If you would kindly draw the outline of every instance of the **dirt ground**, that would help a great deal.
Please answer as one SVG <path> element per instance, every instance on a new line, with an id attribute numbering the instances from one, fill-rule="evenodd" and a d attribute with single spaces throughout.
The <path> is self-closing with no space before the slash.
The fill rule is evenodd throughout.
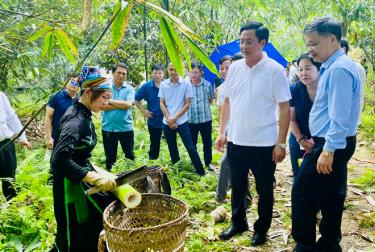
<path id="1" fill-rule="evenodd" d="M 375 251 L 375 188 L 366 188 L 363 184 L 353 183 L 359 178 L 369 169 L 375 172 L 375 151 L 371 151 L 365 146 L 359 143 L 356 151 L 349 164 L 348 189 L 347 199 L 345 203 L 346 209 L 343 216 L 342 228 L 343 238 L 341 244 L 343 251 L 353 252 L 368 251 Z M 291 204 L 290 199 L 292 175 L 289 154 L 285 160 L 277 166 L 276 176 L 277 182 L 275 190 L 275 198 L 274 217 L 271 228 L 268 233 L 269 241 L 263 246 L 255 248 L 250 246 L 250 238 L 252 234 L 252 230 L 243 235 L 234 238 L 226 243 L 225 249 L 216 248 L 207 250 L 209 251 L 275 251 L 279 252 L 286 251 L 290 251 L 294 248 L 295 244 L 290 234 L 291 226 Z M 256 218 L 256 210 L 257 198 L 255 192 L 252 207 L 248 209 L 247 216 L 250 227 L 254 222 Z M 210 239 L 206 244 L 213 244 L 210 242 L 218 242 L 217 234 L 223 230 L 228 226 L 230 221 L 227 219 L 226 223 L 215 226 L 215 237 Z M 254 192 L 254 181 L 250 177 L 250 184 L 252 184 L 252 192 Z M 190 229 L 188 233 L 195 232 Z M 190 249 L 187 251 L 196 251 Z"/>

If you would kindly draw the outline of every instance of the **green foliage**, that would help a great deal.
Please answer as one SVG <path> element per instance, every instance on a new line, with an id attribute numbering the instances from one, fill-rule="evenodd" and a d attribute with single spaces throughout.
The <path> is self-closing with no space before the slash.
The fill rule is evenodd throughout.
<path id="1" fill-rule="evenodd" d="M 177 43 L 173 35 L 172 34 L 171 27 L 167 22 L 164 17 L 160 17 L 160 27 L 163 41 L 171 61 L 175 68 L 177 72 L 181 75 L 184 73 L 183 66 L 182 58 L 180 56 L 180 48 Z"/>
<path id="2" fill-rule="evenodd" d="M 368 168 L 363 171 L 363 173 L 357 178 L 352 180 L 352 182 L 361 186 L 362 188 L 371 190 L 372 189 L 375 187 L 375 171 L 372 169 Z"/>
<path id="3" fill-rule="evenodd" d="M 364 216 L 361 220 L 359 226 L 362 228 L 370 229 L 374 229 L 375 225 L 375 212 L 371 212 L 373 213 L 370 213 Z"/>
<path id="4" fill-rule="evenodd" d="M 360 134 L 362 137 L 371 141 L 375 141 L 375 72 L 370 69 L 370 70 L 367 75 L 367 84 L 365 87 L 365 96 L 364 109 L 361 115 L 361 125 L 359 126 L 360 132 Z"/>
<path id="5" fill-rule="evenodd" d="M 120 1 L 116 6 L 114 13 L 114 15 L 118 11 L 120 12 L 119 13 L 113 22 L 112 27 L 112 46 L 113 48 L 117 48 L 119 44 L 122 40 L 124 38 L 126 29 L 128 24 L 128 22 L 131 12 L 133 6 L 133 2 L 129 0 L 125 8 L 121 9 L 122 7 L 122 2 Z"/>
<path id="6" fill-rule="evenodd" d="M 16 188 L 19 188 L 19 195 L 10 203 L 6 203 L 2 197 L 0 201 L 0 235 L 0 251 L 46 251 L 53 241 L 53 236 L 50 235 L 54 233 L 55 227 L 53 210 L 52 187 L 46 184 L 49 168 L 49 159 L 45 149 L 38 149 L 31 152 L 27 151 L 21 151 L 20 148 L 17 152 L 21 154 L 17 157 L 19 161 Z"/>

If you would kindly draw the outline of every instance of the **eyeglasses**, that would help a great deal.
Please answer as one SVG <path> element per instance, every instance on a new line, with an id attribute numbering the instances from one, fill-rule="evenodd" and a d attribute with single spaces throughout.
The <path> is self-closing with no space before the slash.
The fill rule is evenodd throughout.
<path id="1" fill-rule="evenodd" d="M 124 76 L 127 76 L 127 73 L 125 72 L 116 72 L 116 74 Z"/>
<path id="2" fill-rule="evenodd" d="M 241 45 L 250 46 L 257 43 L 259 41 L 245 40 L 240 40 L 240 43 Z"/>

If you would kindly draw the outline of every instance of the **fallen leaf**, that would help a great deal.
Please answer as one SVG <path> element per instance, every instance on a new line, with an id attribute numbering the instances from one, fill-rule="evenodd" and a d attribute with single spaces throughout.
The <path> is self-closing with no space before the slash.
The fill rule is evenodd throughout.
<path id="1" fill-rule="evenodd" d="M 283 230 L 277 230 L 279 231 L 274 231 L 270 233 L 269 233 L 268 237 L 269 239 L 273 239 L 279 236 L 282 236 L 285 231 Z"/>
<path id="2" fill-rule="evenodd" d="M 361 197 L 364 193 L 365 192 L 357 188 L 351 187 L 349 187 L 349 191 L 353 192 L 354 194 L 361 195 Z"/>
<path id="3" fill-rule="evenodd" d="M 371 237 L 367 235 L 362 233 L 361 236 L 363 239 L 371 243 L 373 243 L 373 241 Z"/>
<path id="4" fill-rule="evenodd" d="M 365 198 L 370 205 L 375 206 L 375 200 L 370 196 L 366 196 Z"/>
<path id="5" fill-rule="evenodd" d="M 284 245 L 287 245 L 288 243 L 288 239 L 291 233 L 289 231 L 285 231 L 283 234 L 283 237 Z"/>

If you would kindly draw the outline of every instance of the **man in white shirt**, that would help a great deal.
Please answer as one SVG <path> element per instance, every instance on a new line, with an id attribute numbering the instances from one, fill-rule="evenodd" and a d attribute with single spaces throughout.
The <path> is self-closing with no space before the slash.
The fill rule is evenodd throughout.
<path id="1" fill-rule="evenodd" d="M 269 31 L 261 22 L 251 21 L 241 27 L 240 32 L 240 48 L 244 58 L 231 64 L 225 83 L 224 92 L 225 99 L 221 112 L 220 129 L 218 138 L 216 142 L 216 148 L 222 151 L 227 139 L 228 141 L 227 151 L 231 176 L 232 194 L 231 200 L 232 216 L 232 223 L 231 227 L 219 235 L 219 239 L 226 240 L 249 229 L 246 217 L 245 198 L 248 185 L 248 173 L 250 168 L 255 178 L 256 189 L 259 196 L 258 207 L 258 219 L 254 225 L 254 234 L 251 241 L 252 246 L 263 245 L 266 241 L 266 235 L 272 221 L 274 175 L 276 164 L 285 158 L 286 150 L 286 140 L 289 123 L 289 101 L 291 97 L 285 69 L 276 62 L 263 53 L 263 49 L 268 41 Z M 277 105 L 279 109 L 279 132 L 278 123 L 275 114 Z M 225 131 L 228 120 L 230 121 L 230 126 L 226 140 Z"/>
<path id="2" fill-rule="evenodd" d="M 16 196 L 16 191 L 11 183 L 15 181 L 15 173 L 17 164 L 16 159 L 15 147 L 12 140 L 23 128 L 20 121 L 11 106 L 8 99 L 4 93 L 0 92 L 0 177 L 2 181 L 2 187 L 3 193 L 5 197 L 8 201 L 12 198 Z M 27 140 L 25 133 L 22 133 L 19 139 L 21 147 L 27 147 L 30 151 L 31 145 Z"/>

